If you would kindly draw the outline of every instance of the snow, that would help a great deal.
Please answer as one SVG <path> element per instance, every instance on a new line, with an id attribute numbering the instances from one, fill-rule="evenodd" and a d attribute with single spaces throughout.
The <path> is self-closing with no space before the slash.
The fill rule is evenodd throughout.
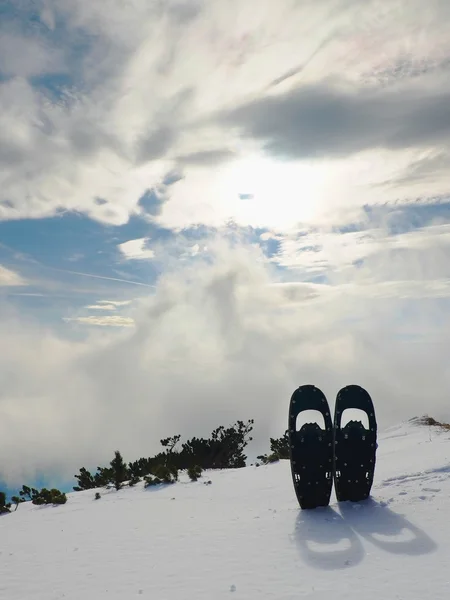
<path id="1" fill-rule="evenodd" d="M 361 503 L 337 503 L 333 494 L 329 508 L 301 512 L 294 495 L 288 460 L 265 466 L 205 473 L 196 483 L 183 476 L 177 484 L 145 489 L 140 485 L 118 491 L 100 489 L 101 499 L 94 500 L 95 490 L 69 493 L 66 506 L 37 507 L 28 502 L 20 505 L 17 511 L 0 517 L 0 598 L 11 600 L 84 600 L 148 598 L 154 600 L 234 600 L 365 599 L 448 599 L 450 582 L 450 433 L 408 422 L 380 433 L 375 479 L 371 499 Z"/>

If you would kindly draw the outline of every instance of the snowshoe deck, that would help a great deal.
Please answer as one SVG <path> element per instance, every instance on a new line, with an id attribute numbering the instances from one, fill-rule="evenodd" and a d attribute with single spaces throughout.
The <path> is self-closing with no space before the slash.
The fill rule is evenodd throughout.
<path id="1" fill-rule="evenodd" d="M 290 401 L 288 425 L 291 470 L 294 488 L 301 509 L 310 509 L 329 504 L 333 480 L 332 476 L 333 458 L 332 450 L 333 432 L 332 424 L 328 402 L 321 390 L 312 385 L 303 385 L 294 391 Z M 324 416 L 325 430 L 316 423 L 305 423 L 297 432 L 296 423 L 298 415 L 304 410 L 317 410 Z"/>
<path id="2" fill-rule="evenodd" d="M 357 502 L 369 497 L 374 475 L 376 455 L 377 426 L 372 398 L 365 389 L 357 385 L 349 385 L 340 390 L 336 399 L 334 419 L 334 481 L 336 497 L 339 502 L 347 500 Z M 369 429 L 366 429 L 361 421 L 351 420 L 341 429 L 342 413 L 347 409 L 359 409 L 364 411 L 368 414 Z"/>

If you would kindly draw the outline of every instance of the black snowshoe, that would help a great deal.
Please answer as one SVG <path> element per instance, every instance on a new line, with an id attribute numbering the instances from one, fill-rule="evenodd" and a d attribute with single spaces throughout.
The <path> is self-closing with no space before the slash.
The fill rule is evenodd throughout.
<path id="1" fill-rule="evenodd" d="M 310 509 L 329 504 L 333 480 L 332 474 L 333 466 L 333 429 L 328 402 L 321 390 L 312 385 L 303 385 L 294 391 L 290 401 L 288 425 L 288 433 L 290 449 L 290 460 L 292 477 L 295 491 L 301 509 Z M 296 423 L 299 413 L 306 410 L 315 410 L 320 412 L 324 417 L 325 430 L 316 423 L 305 423 L 298 432 L 296 428 Z"/>
<path id="2" fill-rule="evenodd" d="M 347 501 L 358 502 L 369 497 L 373 481 L 376 458 L 377 436 L 377 426 L 372 399 L 365 389 L 357 385 L 348 385 L 340 390 L 336 399 L 334 418 L 334 434 L 333 438 L 334 466 L 333 470 L 335 491 L 338 502 Z M 348 422 L 345 427 L 341 428 L 342 413 L 347 409 L 359 409 L 365 411 L 368 416 L 369 429 L 365 428 L 362 422 L 354 420 Z"/>

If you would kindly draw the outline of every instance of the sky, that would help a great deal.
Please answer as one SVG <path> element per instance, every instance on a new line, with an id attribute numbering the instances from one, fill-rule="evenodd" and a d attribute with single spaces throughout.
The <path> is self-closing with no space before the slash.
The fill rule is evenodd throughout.
<path id="1" fill-rule="evenodd" d="M 300 384 L 315 383 L 333 403 L 339 389 L 350 382 L 365 386 L 372 395 L 382 427 L 427 412 L 438 418 L 449 418 L 450 291 L 450 6 L 447 1 L 261 0 L 256 8 L 253 0 L 106 0 L 99 4 L 84 0 L 7 0 L 0 7 L 0 488 L 45 481 L 67 481 L 83 466 L 93 469 L 110 461 L 116 448 L 130 461 L 159 451 L 159 439 L 180 433 L 183 438 L 206 435 L 219 425 L 255 418 L 251 455 L 268 451 L 269 436 L 283 435 L 290 394 Z"/>

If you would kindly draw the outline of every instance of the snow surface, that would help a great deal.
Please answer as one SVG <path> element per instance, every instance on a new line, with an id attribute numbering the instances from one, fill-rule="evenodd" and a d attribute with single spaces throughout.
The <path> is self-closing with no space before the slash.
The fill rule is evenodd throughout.
<path id="1" fill-rule="evenodd" d="M 288 460 L 265 466 L 206 473 L 197 483 L 182 477 L 178 484 L 145 489 L 140 485 L 118 491 L 100 489 L 101 500 L 94 500 L 94 490 L 69 494 L 66 506 L 37 507 L 28 502 L 20 505 L 17 511 L 0 517 L 0 598 L 11 600 L 66 600 L 120 599 L 185 600 L 328 599 L 439 599 L 450 598 L 450 433 L 408 423 L 387 430 L 379 439 L 376 474 L 371 499 L 362 503 L 336 503 L 334 493 L 329 508 L 301 512 L 294 495 Z"/>

